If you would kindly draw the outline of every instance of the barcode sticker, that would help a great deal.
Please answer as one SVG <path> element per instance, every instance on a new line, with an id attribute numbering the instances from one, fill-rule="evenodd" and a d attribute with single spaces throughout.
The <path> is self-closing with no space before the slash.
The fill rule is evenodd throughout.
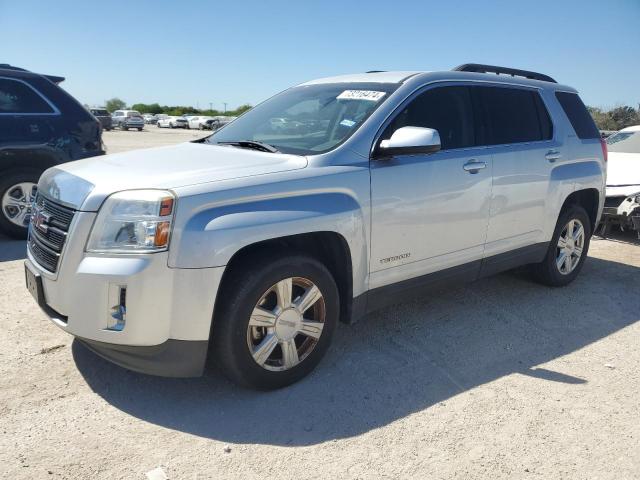
<path id="1" fill-rule="evenodd" d="M 335 98 L 339 100 L 361 100 L 372 101 L 377 102 L 385 96 L 386 92 L 375 91 L 361 90 L 345 90 Z"/>

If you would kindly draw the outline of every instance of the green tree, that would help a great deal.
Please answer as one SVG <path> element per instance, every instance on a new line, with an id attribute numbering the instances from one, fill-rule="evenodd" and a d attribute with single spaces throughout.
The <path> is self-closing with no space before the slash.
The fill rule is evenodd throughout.
<path id="1" fill-rule="evenodd" d="M 116 97 L 110 99 L 105 101 L 105 108 L 111 113 L 115 111 L 116 110 L 120 110 L 126 108 L 126 103 L 122 100 Z"/>
<path id="2" fill-rule="evenodd" d="M 141 113 L 145 113 L 156 114 L 163 113 L 163 108 L 157 103 L 149 104 L 137 103 L 132 105 L 132 109 L 140 112 Z"/>
<path id="3" fill-rule="evenodd" d="M 594 120 L 598 129 L 603 130 L 616 130 L 618 129 L 615 121 L 611 117 L 609 112 L 604 112 L 601 108 L 593 107 L 588 107 L 589 112 Z"/>
<path id="4" fill-rule="evenodd" d="M 630 126 L 638 124 L 639 120 L 638 116 L 638 112 L 629 106 L 619 106 L 610 111 L 609 113 L 616 125 L 617 129 L 621 129 Z"/>

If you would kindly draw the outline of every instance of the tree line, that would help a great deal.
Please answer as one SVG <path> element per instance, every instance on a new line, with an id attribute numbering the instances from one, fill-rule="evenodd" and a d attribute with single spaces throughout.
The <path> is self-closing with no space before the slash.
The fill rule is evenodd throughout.
<path id="1" fill-rule="evenodd" d="M 640 125 L 640 104 L 637 110 L 629 106 L 619 106 L 609 110 L 605 110 L 595 107 L 587 107 L 594 120 L 597 126 L 601 130 L 619 130 L 626 127 L 634 125 Z"/>
<path id="2" fill-rule="evenodd" d="M 137 103 L 128 108 L 135 110 L 143 114 L 166 114 L 172 116 L 179 116 L 187 114 L 193 114 L 211 116 L 217 116 L 221 115 L 232 116 L 238 116 L 253 107 L 247 104 L 240 106 L 233 110 L 222 111 L 214 109 L 198 109 L 191 106 L 173 106 L 161 105 L 157 103 L 147 104 L 141 103 Z M 105 101 L 105 108 L 111 113 L 117 110 L 127 109 L 126 102 L 116 97 Z"/>

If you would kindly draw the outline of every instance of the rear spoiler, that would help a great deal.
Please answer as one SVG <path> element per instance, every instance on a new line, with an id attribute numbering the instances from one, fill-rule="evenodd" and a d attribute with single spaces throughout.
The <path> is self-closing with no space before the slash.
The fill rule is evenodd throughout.
<path id="1" fill-rule="evenodd" d="M 40 74 L 44 77 L 56 84 L 58 84 L 65 80 L 65 77 L 50 75 Z M 12 70 L 17 71 L 29 72 L 28 70 L 18 67 L 7 64 L 0 64 L 0 69 Z"/>
<path id="2" fill-rule="evenodd" d="M 46 78 L 52 82 L 56 84 L 58 84 L 64 81 L 65 79 L 65 77 L 56 76 L 50 75 L 43 75 L 45 74 L 41 75 Z"/>

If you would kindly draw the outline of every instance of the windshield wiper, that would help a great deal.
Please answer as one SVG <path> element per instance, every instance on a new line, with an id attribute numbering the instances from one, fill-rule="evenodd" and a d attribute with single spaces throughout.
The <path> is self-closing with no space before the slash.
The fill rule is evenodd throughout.
<path id="1" fill-rule="evenodd" d="M 243 148 L 248 148 L 273 153 L 280 153 L 278 149 L 271 145 L 262 142 L 250 140 L 244 140 L 240 141 L 229 141 L 217 142 L 218 145 L 229 145 L 238 147 Z"/>

